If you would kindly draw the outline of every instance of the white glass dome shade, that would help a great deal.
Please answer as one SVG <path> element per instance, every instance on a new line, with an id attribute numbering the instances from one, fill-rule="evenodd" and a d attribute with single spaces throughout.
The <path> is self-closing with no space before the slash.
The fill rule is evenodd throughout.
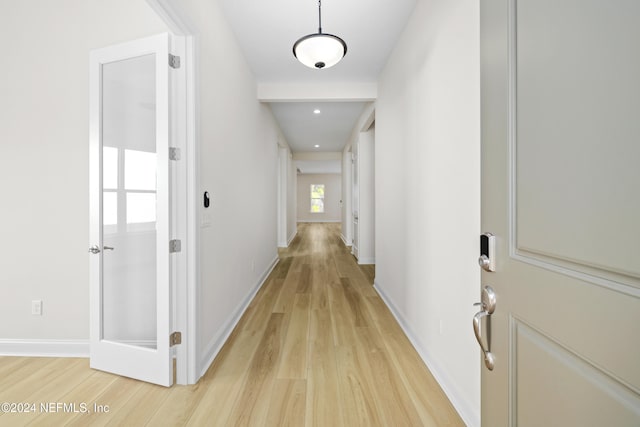
<path id="1" fill-rule="evenodd" d="M 340 38 L 334 35 L 322 33 L 314 33 L 301 38 L 293 45 L 293 54 L 301 63 L 308 67 L 318 69 L 328 68 L 336 64 L 346 55 L 347 49 L 346 43 Z"/>

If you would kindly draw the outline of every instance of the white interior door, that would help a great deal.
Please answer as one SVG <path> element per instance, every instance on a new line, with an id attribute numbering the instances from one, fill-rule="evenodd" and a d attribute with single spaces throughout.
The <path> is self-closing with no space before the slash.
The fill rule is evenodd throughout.
<path id="1" fill-rule="evenodd" d="M 481 1 L 482 63 L 482 231 L 496 234 L 495 272 L 482 272 L 482 285 L 495 289 L 495 310 L 492 315 L 478 317 L 482 324 L 481 340 L 496 360 L 494 370 L 482 369 L 482 423 L 486 426 L 639 426 L 640 418 L 640 102 L 640 2 L 623 0 L 485 0 Z"/>
<path id="2" fill-rule="evenodd" d="M 90 226 L 91 322 L 90 363 L 93 368 L 166 386 L 172 385 L 173 377 L 169 340 L 171 319 L 169 242 L 170 238 L 169 119 L 169 35 L 163 34 L 92 51 L 90 61 L 91 108 L 90 115 Z"/>

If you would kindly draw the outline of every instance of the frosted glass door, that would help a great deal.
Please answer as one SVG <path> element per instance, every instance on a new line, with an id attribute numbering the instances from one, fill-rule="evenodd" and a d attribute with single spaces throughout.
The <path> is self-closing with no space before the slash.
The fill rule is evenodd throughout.
<path id="1" fill-rule="evenodd" d="M 170 299 L 169 231 L 168 98 L 169 88 L 167 59 L 169 39 L 165 34 L 92 51 L 91 59 L 91 245 L 91 367 L 167 386 L 171 384 L 173 375 L 169 351 Z"/>
<path id="2" fill-rule="evenodd" d="M 102 154 L 103 272 L 102 276 L 103 308 L 103 339 L 156 349 L 157 344 L 156 315 L 156 245 L 157 239 L 156 216 L 156 169 L 157 157 L 155 139 L 155 55 L 151 54 L 102 65 L 103 90 L 102 115 Z"/>

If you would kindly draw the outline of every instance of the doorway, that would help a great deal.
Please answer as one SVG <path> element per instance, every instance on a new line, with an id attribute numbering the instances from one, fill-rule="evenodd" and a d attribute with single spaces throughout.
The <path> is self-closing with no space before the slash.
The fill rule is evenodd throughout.
<path id="1" fill-rule="evenodd" d="M 357 139 L 352 145 L 351 149 L 352 153 L 352 225 L 353 237 L 352 252 L 360 264 L 375 264 L 375 111 L 372 111 L 371 115 L 365 123 Z"/>

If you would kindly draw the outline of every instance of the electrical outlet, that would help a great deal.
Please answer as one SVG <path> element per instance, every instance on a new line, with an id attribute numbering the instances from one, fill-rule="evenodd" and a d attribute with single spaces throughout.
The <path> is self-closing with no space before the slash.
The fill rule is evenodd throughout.
<path id="1" fill-rule="evenodd" d="M 32 300 L 32 306 L 31 304 L 32 311 L 31 309 L 32 315 L 42 315 L 42 300 Z"/>

